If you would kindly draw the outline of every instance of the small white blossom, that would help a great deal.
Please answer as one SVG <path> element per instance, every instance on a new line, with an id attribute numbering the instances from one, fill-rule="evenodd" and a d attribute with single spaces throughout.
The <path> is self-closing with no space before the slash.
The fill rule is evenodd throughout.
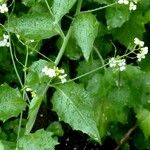
<path id="1" fill-rule="evenodd" d="M 58 78 L 62 81 L 60 82 L 65 83 L 67 81 L 66 78 L 67 74 L 62 75 L 58 76 Z"/>
<path id="2" fill-rule="evenodd" d="M 126 68 L 126 60 L 124 59 L 120 59 L 112 57 L 109 61 L 109 65 L 111 68 L 115 68 L 120 70 L 121 71 L 125 70 Z"/>
<path id="3" fill-rule="evenodd" d="M 3 13 L 8 12 L 8 8 L 6 4 L 2 4 L 1 6 L 0 4 L 0 13 Z"/>
<path id="4" fill-rule="evenodd" d="M 68 80 L 66 79 L 67 73 L 66 75 L 64 69 L 59 69 L 58 67 L 54 66 L 52 70 L 52 68 L 48 68 L 46 65 L 42 70 L 43 73 L 51 78 L 56 77 L 57 77 L 62 81 L 60 82 L 64 83 Z"/>
<path id="5" fill-rule="evenodd" d="M 145 47 L 141 48 L 140 54 L 139 52 L 137 55 L 138 61 L 140 61 L 145 58 L 145 56 L 148 52 L 148 47 Z"/>
<path id="6" fill-rule="evenodd" d="M 126 69 L 126 60 L 124 59 L 122 59 L 118 61 L 119 70 L 122 71 Z"/>
<path id="7" fill-rule="evenodd" d="M 130 2 L 129 6 L 129 10 L 136 10 L 137 6 L 132 2 Z"/>
<path id="8" fill-rule="evenodd" d="M 118 0 L 118 4 L 123 4 L 128 5 L 129 3 L 129 1 L 127 0 Z"/>
<path id="9" fill-rule="evenodd" d="M 145 46 L 144 45 L 144 42 L 138 39 L 139 38 L 134 38 L 134 44 L 139 45 L 141 47 Z"/>
<path id="10" fill-rule="evenodd" d="M 9 35 L 3 34 L 3 38 L 0 42 L 0 47 L 6 47 L 4 46 L 9 47 L 10 46 L 9 37 Z"/>
<path id="11" fill-rule="evenodd" d="M 124 4 L 127 5 L 129 4 L 129 1 L 128 0 L 124 0 Z"/>
<path id="12" fill-rule="evenodd" d="M 46 65 L 42 70 L 43 73 L 45 73 L 45 75 L 49 76 L 51 78 L 56 77 L 56 73 L 54 69 L 48 68 Z"/>
<path id="13" fill-rule="evenodd" d="M 112 69 L 112 67 L 116 67 L 116 61 L 114 57 L 112 57 L 109 61 L 109 65 Z"/>
<path id="14" fill-rule="evenodd" d="M 145 54 L 140 53 L 138 54 L 137 55 L 138 61 L 140 61 L 145 58 Z"/>
<path id="15" fill-rule="evenodd" d="M 141 53 L 145 55 L 148 53 L 148 47 L 145 47 L 141 48 Z"/>
<path id="16" fill-rule="evenodd" d="M 3 38 L 6 40 L 10 39 L 9 38 L 9 35 L 5 34 L 3 34 Z"/>

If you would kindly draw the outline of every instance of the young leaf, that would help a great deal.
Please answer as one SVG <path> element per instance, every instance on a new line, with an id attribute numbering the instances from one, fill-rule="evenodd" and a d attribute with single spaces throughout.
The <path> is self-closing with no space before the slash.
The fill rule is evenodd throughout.
<path id="1" fill-rule="evenodd" d="M 25 135 L 19 139 L 18 146 L 19 144 L 19 149 L 24 150 L 28 150 L 26 149 L 31 150 L 54 150 L 55 148 L 55 146 L 58 142 L 52 138 L 52 134 L 53 133 L 49 132 L 43 130 L 39 130 L 36 132 L 31 134 Z"/>
<path id="2" fill-rule="evenodd" d="M 84 58 L 88 61 L 90 55 L 92 50 L 94 41 L 97 36 L 98 31 L 98 27 L 99 27 L 98 23 L 95 17 L 95 16 L 90 13 L 86 13 L 84 14 L 80 14 L 77 16 L 76 17 L 73 24 L 73 35 L 75 38 L 82 51 Z"/>
<path id="3" fill-rule="evenodd" d="M 150 111 L 144 108 L 142 108 L 138 110 L 137 113 L 137 117 L 139 124 L 139 125 L 143 132 L 146 138 L 148 138 L 150 135 Z"/>
<path id="4" fill-rule="evenodd" d="M 88 95 L 88 94 L 84 89 L 83 87 L 77 84 L 72 82 L 72 83 L 65 84 L 57 87 L 55 88 L 57 89 L 55 93 L 54 94 L 52 101 L 54 110 L 57 112 L 60 119 L 69 124 L 76 130 L 80 130 L 85 133 L 86 133 L 94 139 L 100 142 L 100 136 L 97 127 L 94 114 L 94 106 L 93 108 L 94 99 Z"/>
<path id="5" fill-rule="evenodd" d="M 65 14 L 69 12 L 69 11 L 75 3 L 77 1 L 75 0 L 53 0 L 52 7 L 52 11 L 55 18 L 55 20 L 57 23 L 60 19 L 61 21 L 61 19 Z"/>
<path id="6" fill-rule="evenodd" d="M 52 17 L 48 14 L 26 14 L 19 18 L 10 18 L 9 24 L 5 25 L 7 26 L 7 30 L 13 33 L 19 34 L 21 36 L 28 39 L 32 39 L 39 40 L 48 38 L 53 36 L 57 34 L 58 34 L 57 31 L 56 27 L 54 26 Z"/>
<path id="7" fill-rule="evenodd" d="M 24 110 L 26 105 L 24 100 L 23 100 L 21 95 L 18 89 L 14 89 L 9 86 L 10 85 L 4 84 L 6 85 L 1 85 L 0 88 L 0 120 L 4 121 L 3 122 L 12 117 L 15 117 L 19 115 L 20 112 Z"/>
<path id="8" fill-rule="evenodd" d="M 129 19 L 129 15 L 130 13 L 128 7 L 122 6 L 123 5 L 118 5 L 116 6 L 110 7 L 106 9 L 106 16 L 108 29 L 110 29 L 120 27 Z"/>
<path id="9" fill-rule="evenodd" d="M 136 37 L 137 37 L 141 39 L 143 35 L 144 31 L 145 33 L 144 21 L 144 17 L 140 14 L 132 14 L 129 20 L 130 21 L 125 22 L 123 26 L 122 27 L 117 29 L 112 32 L 112 34 L 114 38 L 114 39 L 118 40 L 121 44 L 123 44 L 127 47 L 130 45 L 128 44 L 133 44 L 135 36 Z"/>

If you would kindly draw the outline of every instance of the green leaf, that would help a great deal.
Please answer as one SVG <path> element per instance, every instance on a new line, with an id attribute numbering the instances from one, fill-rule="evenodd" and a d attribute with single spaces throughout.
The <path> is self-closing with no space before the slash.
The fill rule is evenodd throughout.
<path id="1" fill-rule="evenodd" d="M 145 31 L 144 23 L 144 19 L 142 15 L 140 14 L 135 13 L 137 14 L 132 14 L 129 20 L 129 21 L 126 22 L 122 27 L 117 29 L 112 32 L 112 34 L 114 38 L 114 39 L 118 40 L 121 44 L 123 44 L 127 47 L 130 45 L 128 44 L 132 44 L 133 46 L 134 38 L 137 37 L 140 39 L 142 39 L 143 34 Z"/>
<path id="2" fill-rule="evenodd" d="M 143 132 L 146 138 L 148 138 L 150 135 L 150 111 L 144 108 L 139 108 L 141 109 L 138 109 L 136 114 L 138 115 L 136 116 L 138 120 L 139 125 Z"/>
<path id="3" fill-rule="evenodd" d="M 97 38 L 98 29 L 99 25 L 95 17 L 95 16 L 90 13 L 86 13 L 84 14 L 80 14 L 77 16 L 76 17 L 73 24 L 73 36 L 74 36 L 76 40 L 78 45 L 79 45 L 81 49 L 85 59 L 88 61 L 90 55 L 93 48 L 93 44 L 95 40 L 96 36 Z"/>
<path id="4" fill-rule="evenodd" d="M 49 132 L 43 130 L 39 130 L 34 133 L 26 135 L 20 138 L 18 142 L 19 144 L 19 150 L 54 150 L 55 148 L 55 146 L 58 142 L 52 138 L 52 134 L 53 133 Z"/>
<path id="5" fill-rule="evenodd" d="M 77 74 L 78 72 L 77 76 L 79 76 L 89 72 L 92 70 L 97 69 L 95 68 L 101 67 L 101 63 L 100 60 L 89 60 L 88 62 L 86 61 L 81 61 L 79 64 L 78 68 L 77 69 Z M 92 77 L 93 77 L 94 73 L 92 74 L 90 74 L 83 77 L 79 79 L 80 81 L 81 82 L 85 84 L 85 86 Z M 100 70 L 95 73 L 99 72 L 99 73 L 103 71 L 101 70 Z"/>
<path id="6" fill-rule="evenodd" d="M 26 129 L 25 132 L 28 133 L 30 132 L 33 126 L 39 109 L 45 94 L 46 90 L 48 87 L 48 85 L 47 85 L 50 80 L 49 77 L 45 76 L 42 72 L 42 70 L 45 66 L 49 67 L 53 67 L 54 65 L 54 64 L 41 59 L 42 60 L 35 61 L 29 68 L 29 70 L 26 79 L 25 86 L 31 88 L 36 94 L 36 95 L 31 101 L 29 108 L 28 120 L 26 125 Z"/>
<path id="7" fill-rule="evenodd" d="M 108 128 L 109 123 L 114 122 L 128 123 L 127 122 L 128 110 L 126 108 L 128 100 L 130 100 L 130 91 L 125 89 L 118 89 L 116 88 L 110 92 L 108 96 L 105 97 L 98 101 L 96 107 L 96 114 L 99 127 L 99 129 L 101 137 L 102 137 L 106 136 L 106 132 Z"/>
<path id="8" fill-rule="evenodd" d="M 106 133 L 109 127 L 109 124 L 113 122 L 116 123 L 118 122 L 125 123 L 127 122 L 128 111 L 129 110 L 125 108 L 127 107 L 130 100 L 132 100 L 131 92 L 128 86 L 124 85 L 120 88 L 118 87 L 117 83 L 116 83 L 118 79 L 116 78 L 111 70 L 107 70 L 105 73 L 105 75 L 97 74 L 90 80 L 89 81 L 87 88 L 88 92 L 95 97 L 97 101 L 95 107 L 95 115 L 97 118 L 97 123 L 99 128 L 100 136 L 102 137 L 106 136 Z"/>
<path id="9" fill-rule="evenodd" d="M 39 109 L 43 99 L 43 96 L 37 96 L 33 98 L 30 104 L 29 109 L 28 118 L 25 130 L 25 134 L 29 134 L 32 129 L 33 126 L 35 122 Z"/>
<path id="10" fill-rule="evenodd" d="M 36 2 L 36 0 L 22 0 L 22 3 L 25 5 L 30 7 L 31 6 L 35 4 Z"/>
<path id="11" fill-rule="evenodd" d="M 19 18 L 10 18 L 9 24 L 5 25 L 7 26 L 7 30 L 13 33 L 19 34 L 21 37 L 29 39 L 39 40 L 49 38 L 57 34 L 58 34 L 52 18 L 49 14 L 26 14 Z"/>
<path id="12" fill-rule="evenodd" d="M 55 20 L 57 23 L 60 19 L 61 21 L 61 19 L 65 14 L 69 12 L 69 11 L 75 3 L 77 1 L 75 0 L 53 0 L 52 7 L 52 11 L 55 18 Z"/>
<path id="13" fill-rule="evenodd" d="M 120 27 L 128 20 L 129 20 L 129 16 L 130 12 L 129 13 L 129 8 L 121 5 L 116 5 L 112 7 L 108 7 L 106 10 L 106 16 L 108 29 L 110 29 Z"/>
<path id="14" fill-rule="evenodd" d="M 4 121 L 3 122 L 12 117 L 16 117 L 24 110 L 26 105 L 24 100 L 23 100 L 21 95 L 18 89 L 14 89 L 9 86 L 6 83 L 5 85 L 1 85 L 0 88 L 0 120 Z"/>
<path id="15" fill-rule="evenodd" d="M 15 143 L 7 141 L 2 141 L 1 139 L 0 144 L 0 150 L 12 150 L 16 148 L 16 147 Z"/>
<path id="16" fill-rule="evenodd" d="M 64 55 L 66 55 L 69 59 L 74 60 L 79 60 L 82 55 L 81 49 L 80 48 L 77 44 L 74 38 L 72 37 L 71 36 L 67 44 Z M 64 41 L 60 38 L 57 43 L 58 47 L 61 48 L 61 46 L 63 42 Z"/>
<path id="17" fill-rule="evenodd" d="M 36 91 L 38 95 L 41 95 L 46 86 L 50 79 L 42 73 L 42 69 L 46 66 L 48 67 L 52 67 L 53 69 L 54 64 L 51 62 L 49 62 L 41 59 L 39 60 L 34 62 L 29 68 L 25 84 L 25 86 L 30 88 Z M 40 83 L 40 87 L 39 85 Z"/>
<path id="18" fill-rule="evenodd" d="M 82 132 L 86 133 L 94 139 L 100 142 L 100 138 L 96 123 L 94 113 L 94 106 L 93 108 L 94 99 L 85 91 L 83 87 L 77 84 L 72 82 L 72 83 L 65 84 L 57 87 L 55 88 L 57 89 L 55 93 L 54 94 L 52 101 L 53 105 L 53 109 L 57 112 L 60 119 L 69 124 L 73 127 L 73 129 L 82 131 Z"/>

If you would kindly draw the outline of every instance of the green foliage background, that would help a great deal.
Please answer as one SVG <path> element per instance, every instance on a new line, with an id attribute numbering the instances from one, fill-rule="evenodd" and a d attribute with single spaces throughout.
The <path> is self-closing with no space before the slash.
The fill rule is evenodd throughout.
<path id="1" fill-rule="evenodd" d="M 73 130 L 79 130 L 88 135 L 90 139 L 102 144 L 109 135 L 114 140 L 118 143 L 125 138 L 124 142 L 117 145 L 123 149 L 129 149 L 128 137 L 124 138 L 127 132 L 133 129 L 133 135 L 129 135 L 137 149 L 142 150 L 150 148 L 150 60 L 149 53 L 142 62 L 138 62 L 134 57 L 127 59 L 127 66 L 125 72 L 113 71 L 108 65 L 108 59 L 114 56 L 114 54 L 123 55 L 127 49 L 132 50 L 134 38 L 137 37 L 145 42 L 145 45 L 150 46 L 149 36 L 150 22 L 150 0 L 138 0 L 136 11 L 130 11 L 127 5 L 120 5 L 114 0 L 30 0 L 12 1 L 2 0 L 0 3 L 6 3 L 9 7 L 9 12 L 5 14 L 0 14 L 0 38 L 1 40 L 4 32 L 8 33 L 11 44 L 9 48 L 4 47 L 0 47 L 0 122 L 0 150 L 33 150 L 35 149 L 44 150 L 48 149 L 53 150 L 58 143 L 58 137 L 63 134 L 60 122 L 63 121 L 71 126 Z M 56 124 L 52 122 L 45 128 L 34 131 L 33 128 L 40 106 L 44 103 L 51 111 L 55 111 L 59 119 Z M 45 66 L 53 67 L 54 65 L 64 69 L 67 74 L 67 82 L 63 84 L 57 79 L 51 80 L 47 76 L 43 75 L 42 70 Z M 31 88 L 36 95 L 35 97 L 30 96 L 32 93 L 26 91 L 26 88 Z M 51 91 L 49 95 L 47 91 Z"/>

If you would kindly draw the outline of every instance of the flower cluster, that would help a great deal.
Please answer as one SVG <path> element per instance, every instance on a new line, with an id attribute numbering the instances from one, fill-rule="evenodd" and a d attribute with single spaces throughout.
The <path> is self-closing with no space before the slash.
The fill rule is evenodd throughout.
<path id="1" fill-rule="evenodd" d="M 138 61 L 140 61 L 145 58 L 145 56 L 148 52 L 148 47 L 144 47 L 144 42 L 138 39 L 139 38 L 134 38 L 134 43 L 136 46 L 140 46 L 139 47 L 140 52 L 137 54 Z"/>
<path id="2" fill-rule="evenodd" d="M 137 6 L 137 0 L 132 1 L 126 0 L 118 0 L 118 4 L 130 5 L 129 6 L 129 10 L 136 10 Z"/>
<path id="3" fill-rule="evenodd" d="M 122 59 L 118 57 L 119 58 L 112 57 L 109 61 L 109 66 L 112 68 L 116 68 L 118 70 L 122 71 L 126 69 L 126 60 L 124 59 Z"/>
<path id="4" fill-rule="evenodd" d="M 66 79 L 67 73 L 66 75 L 64 69 L 59 69 L 59 68 L 54 66 L 53 68 L 48 68 L 46 65 L 42 70 L 42 72 L 46 75 L 51 78 L 57 77 L 62 81 L 60 82 L 65 83 L 67 81 Z"/>
<path id="5" fill-rule="evenodd" d="M 2 4 L 1 6 L 0 4 L 0 13 L 3 13 L 8 12 L 8 8 L 6 4 Z"/>
<path id="6" fill-rule="evenodd" d="M 0 47 L 6 47 L 4 46 L 9 47 L 10 46 L 9 37 L 9 35 L 3 34 L 3 38 L 0 42 Z"/>
<path id="7" fill-rule="evenodd" d="M 26 90 L 26 92 L 31 92 L 31 96 L 32 98 L 36 97 L 36 91 L 33 91 L 31 88 L 27 87 Z"/>

